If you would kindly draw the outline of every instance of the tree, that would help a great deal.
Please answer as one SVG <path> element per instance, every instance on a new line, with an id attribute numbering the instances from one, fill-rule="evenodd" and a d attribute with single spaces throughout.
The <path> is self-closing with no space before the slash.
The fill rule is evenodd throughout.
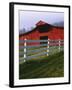
<path id="1" fill-rule="evenodd" d="M 24 28 L 20 30 L 19 33 L 20 34 L 22 34 L 26 32 L 25 28 Z"/>

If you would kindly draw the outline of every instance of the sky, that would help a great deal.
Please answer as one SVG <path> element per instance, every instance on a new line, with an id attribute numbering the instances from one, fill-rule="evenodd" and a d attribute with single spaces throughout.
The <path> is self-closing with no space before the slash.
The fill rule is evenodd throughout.
<path id="1" fill-rule="evenodd" d="M 51 24 L 59 22 L 64 21 L 64 13 L 62 12 L 47 12 L 49 11 L 45 12 L 33 11 L 19 11 L 19 23 L 20 23 L 19 27 L 21 31 L 24 27 L 26 30 L 26 31 L 32 29 L 30 28 L 37 26 L 35 24 L 39 21 L 41 20 L 47 23 Z"/>

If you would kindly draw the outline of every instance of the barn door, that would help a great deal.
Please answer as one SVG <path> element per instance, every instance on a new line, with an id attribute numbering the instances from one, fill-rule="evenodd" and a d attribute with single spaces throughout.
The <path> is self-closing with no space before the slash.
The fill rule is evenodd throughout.
<path id="1" fill-rule="evenodd" d="M 40 36 L 40 40 L 48 40 L 48 36 Z M 40 44 L 47 44 L 47 42 L 40 42 Z"/>

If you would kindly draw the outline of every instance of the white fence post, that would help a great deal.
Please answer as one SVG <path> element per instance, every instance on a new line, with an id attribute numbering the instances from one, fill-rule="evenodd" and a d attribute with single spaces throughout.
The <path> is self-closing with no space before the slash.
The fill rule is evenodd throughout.
<path id="1" fill-rule="evenodd" d="M 48 39 L 47 50 L 47 56 L 49 56 L 49 40 L 51 39 Z"/>
<path id="2" fill-rule="evenodd" d="M 24 63 L 26 60 L 26 48 L 27 44 L 26 40 L 28 39 L 23 39 L 25 40 L 24 45 Z"/>
<path id="3" fill-rule="evenodd" d="M 59 38 L 59 53 L 61 48 L 60 45 L 61 43 Z"/>

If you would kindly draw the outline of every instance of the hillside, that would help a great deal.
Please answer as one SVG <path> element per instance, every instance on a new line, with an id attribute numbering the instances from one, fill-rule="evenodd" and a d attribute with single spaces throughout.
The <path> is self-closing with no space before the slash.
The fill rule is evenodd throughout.
<path id="1" fill-rule="evenodd" d="M 42 60 L 43 59 L 39 60 L 30 60 L 24 63 L 19 65 L 19 79 L 23 79 L 38 78 L 44 78 L 59 77 L 63 77 L 64 75 L 64 54 L 62 50 L 60 53 L 55 54 L 51 56 L 49 56 L 45 58 Z"/>

